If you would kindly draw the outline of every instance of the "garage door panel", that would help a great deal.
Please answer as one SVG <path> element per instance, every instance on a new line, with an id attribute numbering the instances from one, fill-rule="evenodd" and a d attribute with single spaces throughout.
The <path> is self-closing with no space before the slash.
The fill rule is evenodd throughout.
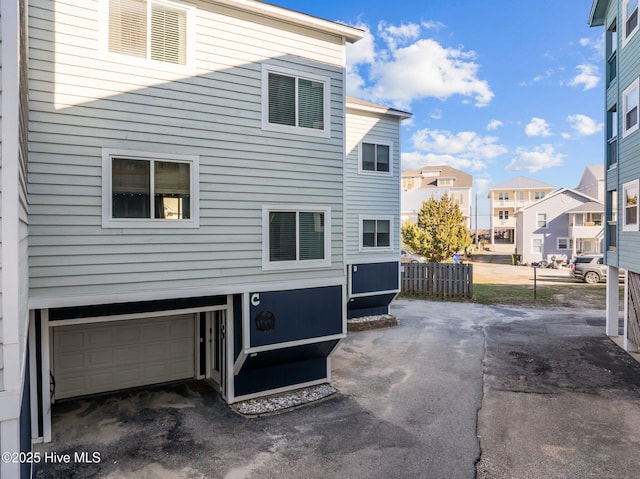
<path id="1" fill-rule="evenodd" d="M 67 326 L 53 327 L 53 371 L 56 382 L 55 398 L 59 399 L 157 383 L 195 377 L 195 314 Z"/>

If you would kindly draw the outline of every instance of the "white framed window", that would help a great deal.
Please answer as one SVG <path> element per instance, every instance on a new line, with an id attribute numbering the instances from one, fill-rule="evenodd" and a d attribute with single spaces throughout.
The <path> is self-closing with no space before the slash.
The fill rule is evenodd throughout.
<path id="1" fill-rule="evenodd" d="M 617 165 L 618 149 L 617 141 L 618 129 L 618 121 L 617 106 L 614 105 L 607 113 L 607 166 L 611 168 Z"/>
<path id="2" fill-rule="evenodd" d="M 534 192 L 534 200 L 537 200 L 535 201 L 542 199 L 546 196 L 546 193 L 542 191 L 536 191 L 538 192 Z"/>
<path id="3" fill-rule="evenodd" d="M 501 220 L 508 220 L 509 218 L 509 210 L 499 210 L 498 213 L 498 218 Z"/>
<path id="4" fill-rule="evenodd" d="M 360 216 L 359 220 L 360 226 L 360 251 L 377 250 L 381 250 L 388 251 L 392 249 L 393 239 L 393 224 L 392 217 L 374 217 Z"/>
<path id="5" fill-rule="evenodd" d="M 454 179 L 452 178 L 438 178 L 437 181 L 437 187 L 452 187 L 454 184 Z"/>
<path id="6" fill-rule="evenodd" d="M 638 30 L 638 0 L 624 0 L 623 5 L 624 28 L 623 33 L 623 44 L 626 44 L 630 39 Z"/>
<path id="7" fill-rule="evenodd" d="M 617 44 L 618 40 L 617 31 L 617 25 L 614 21 L 606 31 L 605 38 L 605 43 L 607 62 L 606 81 L 608 87 L 614 81 L 617 75 Z"/>
<path id="8" fill-rule="evenodd" d="M 194 9 L 185 5 L 165 0 L 104 0 L 106 13 L 103 17 L 108 19 L 108 26 L 106 30 L 106 49 L 109 53 L 179 65 L 188 65 L 192 63 L 190 54 L 194 49 L 190 47 L 192 36 Z"/>
<path id="9" fill-rule="evenodd" d="M 268 130 L 330 138 L 330 78 L 305 72 L 282 68 L 263 62 L 262 67 L 262 129 Z"/>
<path id="10" fill-rule="evenodd" d="M 453 203 L 459 205 L 459 206 L 463 206 L 464 200 L 464 194 L 461 192 L 457 192 L 453 191 L 450 193 L 450 197 Z"/>
<path id="11" fill-rule="evenodd" d="M 537 213 L 537 228 L 546 228 L 548 227 L 547 222 L 547 214 L 545 213 Z"/>
<path id="12" fill-rule="evenodd" d="M 102 224 L 103 228 L 199 228 L 199 157 L 187 155 L 173 155 L 110 149 L 102 149 Z"/>
<path id="13" fill-rule="evenodd" d="M 531 243 L 531 252 L 534 253 L 542 253 L 543 241 L 541 238 L 532 238 Z"/>
<path id="14" fill-rule="evenodd" d="M 639 180 L 636 180 L 623 184 L 622 191 L 623 223 L 623 231 L 638 231 L 639 221 L 639 210 L 638 206 L 639 188 Z"/>
<path id="15" fill-rule="evenodd" d="M 558 238 L 557 239 L 557 249 L 560 250 L 571 250 L 573 247 L 573 240 L 570 238 L 564 237 L 560 237 Z"/>
<path id="16" fill-rule="evenodd" d="M 509 199 L 509 192 L 499 192 L 498 195 L 498 200 L 501 201 L 508 201 Z"/>
<path id="17" fill-rule="evenodd" d="M 392 176 L 392 152 L 393 150 L 392 143 L 386 142 L 372 142 L 364 141 L 359 144 L 358 155 L 359 173 L 374 174 L 379 174 L 387 176 Z"/>
<path id="18" fill-rule="evenodd" d="M 639 112 L 640 94 L 640 86 L 639 81 L 637 78 L 631 85 L 624 90 L 622 98 L 623 102 L 623 137 L 624 137 L 638 130 L 639 124 L 639 120 L 638 116 Z"/>
<path id="19" fill-rule="evenodd" d="M 327 267 L 331 266 L 331 228 L 330 207 L 316 206 L 312 207 L 287 205 L 263 205 L 262 210 L 263 229 L 263 270 L 272 270 L 297 269 Z"/>

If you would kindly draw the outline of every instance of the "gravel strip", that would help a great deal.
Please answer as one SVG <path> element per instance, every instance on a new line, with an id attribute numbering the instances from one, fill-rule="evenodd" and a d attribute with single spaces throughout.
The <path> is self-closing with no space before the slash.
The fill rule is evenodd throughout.
<path id="1" fill-rule="evenodd" d="M 237 403 L 232 406 L 239 414 L 250 416 L 257 416 L 272 413 L 291 408 L 323 399 L 336 393 L 339 390 L 328 384 L 322 384 L 322 385 L 305 388 L 279 395 L 253 399 Z"/>

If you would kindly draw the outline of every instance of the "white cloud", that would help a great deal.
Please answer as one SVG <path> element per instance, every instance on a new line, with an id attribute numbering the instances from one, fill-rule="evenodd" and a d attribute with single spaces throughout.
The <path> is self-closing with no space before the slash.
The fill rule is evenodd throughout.
<path id="1" fill-rule="evenodd" d="M 491 136 L 482 137 L 474 132 L 460 132 L 455 134 L 449 131 L 424 129 L 416 132 L 412 138 L 412 142 L 417 149 L 436 154 L 456 155 L 468 159 L 491 159 L 506 153 L 507 149 L 503 146 L 497 143 L 498 138 Z"/>
<path id="2" fill-rule="evenodd" d="M 597 66 L 592 64 L 583 64 L 576 67 L 579 73 L 567 84 L 573 87 L 578 87 L 582 86 L 584 91 L 594 88 L 598 85 L 600 78 L 599 74 L 599 70 Z"/>
<path id="3" fill-rule="evenodd" d="M 443 111 L 440 109 L 434 109 L 430 114 L 430 118 L 440 120 L 438 119 L 442 119 L 443 115 Z"/>
<path id="4" fill-rule="evenodd" d="M 365 30 L 365 38 L 351 46 L 347 46 L 347 90 L 348 94 L 409 109 L 412 102 L 419 98 L 433 97 L 445 100 L 454 95 L 460 95 L 474 102 L 475 106 L 488 106 L 494 95 L 487 81 L 478 78 L 479 66 L 475 61 L 476 56 L 473 51 L 466 51 L 461 48 L 447 48 L 432 39 L 420 38 L 423 29 L 438 28 L 443 25 L 433 22 L 414 24 L 391 25 L 381 22 L 378 28 L 378 35 L 384 42 L 381 48 L 376 48 L 376 40 L 367 25 L 356 25 Z"/>
<path id="5" fill-rule="evenodd" d="M 416 152 L 414 152 L 401 153 L 402 170 L 413 169 L 418 169 L 424 166 L 429 166 L 446 165 L 464 171 L 470 171 L 475 172 L 485 170 L 487 167 L 486 163 L 480 160 L 476 160 L 458 157 L 458 156 Z"/>
<path id="6" fill-rule="evenodd" d="M 530 123 L 526 125 L 525 130 L 526 135 L 530 137 L 546 136 L 550 136 L 551 134 L 548 123 L 544 119 L 533 117 L 530 122 Z"/>
<path id="7" fill-rule="evenodd" d="M 526 171 L 530 173 L 536 172 L 540 170 L 553 167 L 562 166 L 565 155 L 555 151 L 553 146 L 549 144 L 544 144 L 531 150 L 520 148 L 516 149 L 516 157 L 505 168 L 506 171 Z"/>
<path id="8" fill-rule="evenodd" d="M 495 119 L 492 119 L 488 124 L 486 128 L 487 128 L 487 130 L 491 131 L 495 130 L 500 127 L 503 126 L 503 122 L 499 120 Z"/>
<path id="9" fill-rule="evenodd" d="M 599 132 L 603 130 L 604 125 L 603 123 L 599 123 L 593 119 L 585 115 L 581 114 L 574 115 L 568 115 L 567 120 L 570 124 L 571 129 L 579 136 L 587 136 L 592 135 Z M 565 135 L 563 133 L 563 138 Z"/>

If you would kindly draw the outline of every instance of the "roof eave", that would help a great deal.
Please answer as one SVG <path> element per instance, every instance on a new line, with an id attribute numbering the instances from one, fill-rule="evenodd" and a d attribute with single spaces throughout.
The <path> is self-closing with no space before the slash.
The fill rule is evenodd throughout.
<path id="1" fill-rule="evenodd" d="M 606 8 L 609 0 L 594 0 L 591 9 L 588 20 L 588 24 L 592 27 L 597 26 L 603 26 L 605 22 Z"/>
<path id="2" fill-rule="evenodd" d="M 363 38 L 365 34 L 364 30 L 324 19 L 281 7 L 254 0 L 212 0 L 217 3 L 243 10 L 259 14 L 264 16 L 289 22 L 343 37 L 346 42 L 353 43 Z"/>

